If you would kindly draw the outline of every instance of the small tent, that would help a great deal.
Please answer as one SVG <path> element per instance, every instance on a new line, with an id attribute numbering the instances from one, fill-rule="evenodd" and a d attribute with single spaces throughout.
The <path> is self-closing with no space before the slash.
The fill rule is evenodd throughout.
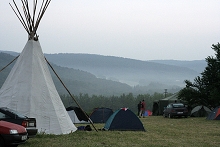
<path id="1" fill-rule="evenodd" d="M 206 117 L 210 114 L 208 113 L 211 113 L 211 110 L 205 106 L 200 105 L 202 106 L 197 106 L 192 109 L 191 114 L 190 116 L 193 117 Z"/>
<path id="2" fill-rule="evenodd" d="M 95 108 L 92 113 L 91 112 L 90 119 L 91 119 L 93 123 L 105 123 L 108 119 L 113 113 L 113 110 L 109 108 L 106 108 L 102 107 L 100 108 Z"/>
<path id="3" fill-rule="evenodd" d="M 207 120 L 220 120 L 220 106 L 217 107 L 208 115 Z"/>
<path id="4" fill-rule="evenodd" d="M 144 114 L 144 116 L 151 116 L 152 115 L 152 111 L 148 110 L 146 110 Z"/>
<path id="5" fill-rule="evenodd" d="M 69 107 L 66 108 L 66 109 L 73 123 L 89 123 L 88 120 L 88 118 L 79 107 L 75 107 L 71 106 Z"/>
<path id="6" fill-rule="evenodd" d="M 111 130 L 128 131 L 145 131 L 144 127 L 141 121 L 140 120 L 130 109 L 126 108 L 121 108 L 113 113 L 109 118 L 106 123 L 104 127 L 104 130 Z"/>

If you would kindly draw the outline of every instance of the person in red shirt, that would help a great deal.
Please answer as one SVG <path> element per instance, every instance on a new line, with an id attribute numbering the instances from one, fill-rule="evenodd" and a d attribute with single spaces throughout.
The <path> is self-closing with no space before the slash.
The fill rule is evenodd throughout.
<path id="1" fill-rule="evenodd" d="M 146 104 L 144 100 L 142 100 L 142 106 L 141 110 L 141 114 L 144 118 L 144 114 L 146 109 Z"/>

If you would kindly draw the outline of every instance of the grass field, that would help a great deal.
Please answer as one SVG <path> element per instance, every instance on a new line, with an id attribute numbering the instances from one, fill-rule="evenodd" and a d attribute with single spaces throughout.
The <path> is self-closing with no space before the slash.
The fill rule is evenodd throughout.
<path id="1" fill-rule="evenodd" d="M 206 120 L 204 117 L 200 118 L 191 118 L 193 117 L 185 118 L 174 118 L 172 119 L 164 118 L 161 116 L 149 116 L 151 117 L 141 118 L 141 119 L 147 132 L 133 131 L 100 131 L 96 132 L 93 127 L 93 131 L 77 131 L 73 133 L 66 135 L 38 135 L 34 138 L 29 139 L 25 144 L 19 145 L 19 147 L 220 147 L 220 121 L 210 120 Z M 104 126 L 104 124 L 94 124 L 97 129 L 102 129 Z M 84 125 L 82 124 L 77 124 L 76 126 Z"/>

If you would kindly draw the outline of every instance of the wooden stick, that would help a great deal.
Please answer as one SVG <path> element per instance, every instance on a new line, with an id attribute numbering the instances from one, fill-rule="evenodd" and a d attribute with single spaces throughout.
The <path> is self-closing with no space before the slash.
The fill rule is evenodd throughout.
<path id="1" fill-rule="evenodd" d="M 43 8 L 44 0 L 43 0 L 39 11 L 38 16 L 36 20 L 36 22 L 34 28 L 36 29 L 38 27 L 36 27 L 39 22 L 39 17 L 40 19 L 41 13 Z"/>
<path id="2" fill-rule="evenodd" d="M 34 0 L 33 9 L 33 13 L 32 26 L 34 27 L 35 16 L 37 4 L 37 0 Z"/>
<path id="3" fill-rule="evenodd" d="M 9 4 L 16 15 L 19 20 L 23 26 L 24 28 L 27 32 L 29 35 L 29 31 L 27 26 L 25 22 L 23 21 L 22 20 L 16 12 L 10 3 Z"/>
<path id="4" fill-rule="evenodd" d="M 63 82 L 53 68 L 46 58 L 45 56 L 45 59 L 48 64 L 51 68 L 61 83 L 67 91 L 72 98 L 82 111 L 86 117 L 87 117 L 89 121 L 97 132 L 99 131 L 95 128 L 95 127 L 92 121 L 91 120 L 83 110 L 79 104 L 72 95 Z"/>
<path id="5" fill-rule="evenodd" d="M 33 30 L 33 27 L 31 21 L 32 23 L 31 19 L 30 10 L 29 9 L 29 5 L 27 0 L 24 0 L 25 4 L 23 3 L 24 6 L 26 10 L 27 16 L 27 21 L 29 25 L 30 32 L 34 31 Z M 22 0 L 20 1 L 24 2 Z"/>
<path id="6" fill-rule="evenodd" d="M 24 16 L 25 16 L 28 27 L 30 33 L 31 31 L 31 26 L 28 20 L 29 18 L 27 17 L 29 17 L 27 13 L 27 11 L 25 7 L 26 6 L 21 7 L 23 8 Z"/>
<path id="7" fill-rule="evenodd" d="M 35 26 L 36 31 L 42 18 L 48 6 L 51 1 L 52 0 L 48 0 L 46 1 L 41 14 Z"/>
<path id="8" fill-rule="evenodd" d="M 20 16 L 20 17 L 24 23 L 27 27 L 28 29 L 28 27 L 23 18 L 23 17 L 20 12 L 17 6 L 17 5 L 14 0 L 13 1 L 13 2 Z"/>

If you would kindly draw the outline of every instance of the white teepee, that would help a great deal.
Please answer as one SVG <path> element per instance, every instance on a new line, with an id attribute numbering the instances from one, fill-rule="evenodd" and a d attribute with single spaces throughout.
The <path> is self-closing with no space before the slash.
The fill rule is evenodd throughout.
<path id="1" fill-rule="evenodd" d="M 36 118 L 37 124 L 38 132 L 43 132 L 49 134 L 67 134 L 76 131 L 77 129 L 71 120 L 62 102 L 56 89 L 52 79 L 38 39 L 38 36 L 36 36 L 36 32 L 39 22 L 42 17 L 34 24 L 30 26 L 34 28 L 29 29 L 30 27 L 25 28 L 29 35 L 29 39 L 11 71 L 8 76 L 5 82 L 0 90 L 0 107 L 8 107 L 26 115 L 27 116 Z M 46 8 L 51 0 L 47 0 L 45 4 Z M 44 13 L 46 9 L 40 13 L 38 14 L 40 15 Z M 36 6 L 36 0 L 34 0 L 34 5 Z M 27 5 L 23 6 L 28 10 Z M 27 0 L 21 0 L 25 2 Z"/>

